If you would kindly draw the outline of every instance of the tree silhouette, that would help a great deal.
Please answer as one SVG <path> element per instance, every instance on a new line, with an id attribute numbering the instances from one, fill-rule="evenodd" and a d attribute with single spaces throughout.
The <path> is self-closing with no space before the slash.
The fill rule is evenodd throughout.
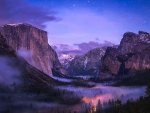
<path id="1" fill-rule="evenodd" d="M 148 80 L 148 84 L 146 90 L 146 98 L 147 96 L 149 100 L 150 96 L 150 77 Z"/>
<path id="2" fill-rule="evenodd" d="M 115 104 L 114 109 L 115 113 L 123 113 L 122 103 L 118 98 L 116 102 L 115 100 Z"/>

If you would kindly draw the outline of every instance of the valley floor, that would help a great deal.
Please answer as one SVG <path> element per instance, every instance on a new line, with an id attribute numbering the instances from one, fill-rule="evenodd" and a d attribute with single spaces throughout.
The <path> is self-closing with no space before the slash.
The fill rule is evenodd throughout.
<path id="1" fill-rule="evenodd" d="M 71 84 L 73 80 L 69 79 L 61 78 L 54 77 L 57 81 L 66 82 L 69 84 L 55 86 L 53 90 L 51 88 L 49 92 L 45 94 L 27 93 L 26 94 L 22 93 L 13 92 L 13 94 L 1 94 L 0 96 L 0 100 L 1 106 L 0 110 L 7 113 L 10 112 L 16 113 L 23 112 L 21 113 L 26 112 L 31 113 L 29 112 L 48 113 L 93 113 L 106 112 L 116 105 L 118 104 L 119 107 L 115 109 L 120 109 L 120 106 L 124 105 L 127 101 L 134 102 L 139 98 L 141 97 L 143 100 L 145 95 L 146 86 L 122 86 L 118 87 L 108 86 L 110 83 L 97 83 L 89 82 L 85 81 L 89 84 L 95 84 L 91 87 L 85 87 L 85 85 L 81 85 Z M 117 112 L 120 113 L 124 113 L 122 112 Z M 118 103 L 121 102 L 121 104 Z M 107 112 L 110 113 L 112 112 Z"/>

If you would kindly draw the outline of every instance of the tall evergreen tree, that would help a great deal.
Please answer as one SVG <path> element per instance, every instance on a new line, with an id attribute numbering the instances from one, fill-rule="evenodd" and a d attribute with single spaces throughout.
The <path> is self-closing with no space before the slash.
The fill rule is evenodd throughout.
<path id="1" fill-rule="evenodd" d="M 146 90 L 146 97 L 150 97 L 150 77 L 148 80 L 148 84 Z"/>
<path id="2" fill-rule="evenodd" d="M 97 108 L 96 112 L 99 113 L 100 113 L 102 109 L 102 105 L 100 99 L 99 99 L 97 104 Z"/>

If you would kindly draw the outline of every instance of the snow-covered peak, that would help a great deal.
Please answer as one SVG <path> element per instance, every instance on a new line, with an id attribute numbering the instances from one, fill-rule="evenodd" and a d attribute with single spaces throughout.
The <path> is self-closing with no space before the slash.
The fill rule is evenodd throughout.
<path id="1" fill-rule="evenodd" d="M 73 55 L 65 54 L 63 54 L 59 56 L 59 59 L 62 65 L 63 64 L 64 65 L 68 63 L 68 62 L 73 60 L 75 56 Z"/>
<path id="2" fill-rule="evenodd" d="M 61 54 L 59 58 L 60 60 L 63 59 L 73 59 L 75 57 L 72 55 L 67 54 L 63 54 L 62 55 Z"/>
<path id="3" fill-rule="evenodd" d="M 2 26 L 8 26 L 6 25 L 12 26 L 16 26 L 23 25 L 32 26 L 32 25 L 25 23 L 18 23 L 14 24 L 6 24 Z"/>
<path id="4" fill-rule="evenodd" d="M 5 25 L 16 26 L 24 23 L 18 23 L 16 24 L 7 24 Z"/>

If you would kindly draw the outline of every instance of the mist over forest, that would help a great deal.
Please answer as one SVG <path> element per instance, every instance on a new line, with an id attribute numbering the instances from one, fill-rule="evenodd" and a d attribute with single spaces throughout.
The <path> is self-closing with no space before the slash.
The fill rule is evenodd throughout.
<path id="1" fill-rule="evenodd" d="M 149 113 L 150 111 L 150 33 L 149 29 L 150 19 L 150 1 L 148 0 L 93 0 L 0 0 L 0 113 Z"/>

